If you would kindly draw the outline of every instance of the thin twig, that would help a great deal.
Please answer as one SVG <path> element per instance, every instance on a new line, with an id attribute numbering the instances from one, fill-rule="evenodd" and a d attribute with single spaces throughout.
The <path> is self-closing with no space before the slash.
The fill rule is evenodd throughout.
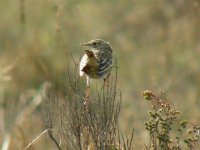
<path id="1" fill-rule="evenodd" d="M 47 129 L 45 130 L 33 140 L 23 149 L 26 150 L 36 142 L 40 139 L 39 138 L 47 132 L 48 132 L 49 129 Z"/>
<path id="2" fill-rule="evenodd" d="M 59 150 L 62 150 L 58 142 L 53 135 L 53 129 L 48 129 L 48 133 L 49 137 L 55 144 Z"/>

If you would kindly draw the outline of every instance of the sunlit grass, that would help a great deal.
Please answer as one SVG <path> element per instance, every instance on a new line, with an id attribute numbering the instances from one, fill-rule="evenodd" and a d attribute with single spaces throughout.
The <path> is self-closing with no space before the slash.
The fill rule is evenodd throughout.
<path id="1" fill-rule="evenodd" d="M 200 120 L 199 101 L 199 92 L 200 88 L 199 71 L 200 61 L 199 57 L 200 51 L 199 39 L 200 39 L 199 23 L 200 4 L 198 0 L 186 1 L 164 1 L 154 0 L 150 2 L 145 0 L 141 1 L 120 0 L 95 2 L 91 1 L 68 1 L 58 0 L 60 1 L 47 0 L 42 2 L 38 0 L 24 0 L 24 10 L 22 11 L 20 7 L 20 1 L 2 0 L 0 4 L 0 82 L 1 111 L 3 111 L 5 102 L 12 104 L 19 109 L 23 100 L 29 103 L 46 80 L 53 82 L 56 86 L 58 93 L 62 98 L 66 93 L 65 84 L 67 81 L 67 67 L 71 62 L 71 55 L 77 60 L 82 52 L 79 43 L 96 38 L 103 38 L 110 42 L 114 50 L 114 56 L 117 57 L 119 69 L 118 74 L 118 81 L 122 90 L 123 100 L 122 108 L 120 116 L 120 125 L 124 132 L 128 132 L 132 126 L 136 128 L 135 135 L 142 139 L 146 139 L 146 134 L 144 130 L 143 123 L 146 118 L 146 110 L 150 108 L 142 99 L 140 93 L 145 89 L 150 89 L 154 91 L 162 90 L 166 91 L 173 98 L 173 102 L 186 118 L 190 118 L 194 120 Z M 4 118 L 9 120 L 16 111 L 10 111 L 11 116 L 1 116 L 0 120 L 6 126 Z M 39 116 L 40 106 L 35 111 L 33 118 Z M 33 135 L 28 131 L 24 131 L 31 140 Z M 24 23 L 21 19 L 21 12 L 24 12 Z M 27 119 L 26 123 L 32 125 L 31 119 Z M 144 142 L 138 142 L 137 146 L 141 147 Z M 43 129 L 40 122 L 38 128 Z M 1 131 L 5 131 L 4 127 L 1 127 Z M 17 129 L 14 125 L 13 129 Z M 1 132 L 0 135 L 5 134 Z"/>

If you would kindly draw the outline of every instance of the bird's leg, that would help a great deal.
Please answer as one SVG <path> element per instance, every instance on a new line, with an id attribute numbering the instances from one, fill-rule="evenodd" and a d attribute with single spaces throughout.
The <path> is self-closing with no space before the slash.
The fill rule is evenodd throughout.
<path id="1" fill-rule="evenodd" d="M 105 79 L 104 77 L 104 82 L 103 86 L 104 88 L 106 84 L 107 88 L 108 88 L 109 84 L 109 81 L 110 71 L 106 77 Z"/>
<path id="2" fill-rule="evenodd" d="M 86 96 L 86 99 L 89 100 L 90 92 L 90 86 L 87 86 L 86 89 L 86 94 L 85 92 Z"/>
<path id="3" fill-rule="evenodd" d="M 91 78 L 87 77 L 87 85 L 85 93 L 86 97 L 85 95 L 85 100 L 84 105 L 86 105 L 87 107 L 88 103 L 90 94 L 90 79 Z"/>

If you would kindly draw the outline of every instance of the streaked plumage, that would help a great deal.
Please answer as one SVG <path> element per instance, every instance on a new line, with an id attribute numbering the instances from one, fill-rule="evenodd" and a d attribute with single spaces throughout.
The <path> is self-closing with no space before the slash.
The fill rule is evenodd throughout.
<path id="1" fill-rule="evenodd" d="M 89 50 L 85 50 L 85 53 L 80 62 L 80 76 L 83 76 L 85 73 L 87 77 L 87 84 L 89 87 L 89 79 L 92 78 L 96 79 L 100 78 L 104 78 L 110 72 L 112 65 L 112 49 L 109 43 L 104 41 L 105 40 L 97 39 L 95 40 L 89 41 L 91 42 L 80 44 L 83 46 L 88 46 L 92 48 Z"/>

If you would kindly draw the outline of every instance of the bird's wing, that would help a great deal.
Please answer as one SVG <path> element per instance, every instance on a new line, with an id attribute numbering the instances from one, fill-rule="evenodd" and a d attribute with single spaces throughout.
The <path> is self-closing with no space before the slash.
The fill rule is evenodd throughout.
<path id="1" fill-rule="evenodd" d="M 112 58 L 108 58 L 106 59 L 102 59 L 101 58 L 100 63 L 97 74 L 102 77 L 103 76 L 108 73 L 108 70 L 109 72 L 111 65 L 112 67 Z"/>
<path id="2" fill-rule="evenodd" d="M 84 54 L 80 62 L 79 67 L 79 72 L 80 76 L 83 76 L 84 74 L 83 69 L 86 65 L 88 61 L 88 56 L 85 54 Z"/>

